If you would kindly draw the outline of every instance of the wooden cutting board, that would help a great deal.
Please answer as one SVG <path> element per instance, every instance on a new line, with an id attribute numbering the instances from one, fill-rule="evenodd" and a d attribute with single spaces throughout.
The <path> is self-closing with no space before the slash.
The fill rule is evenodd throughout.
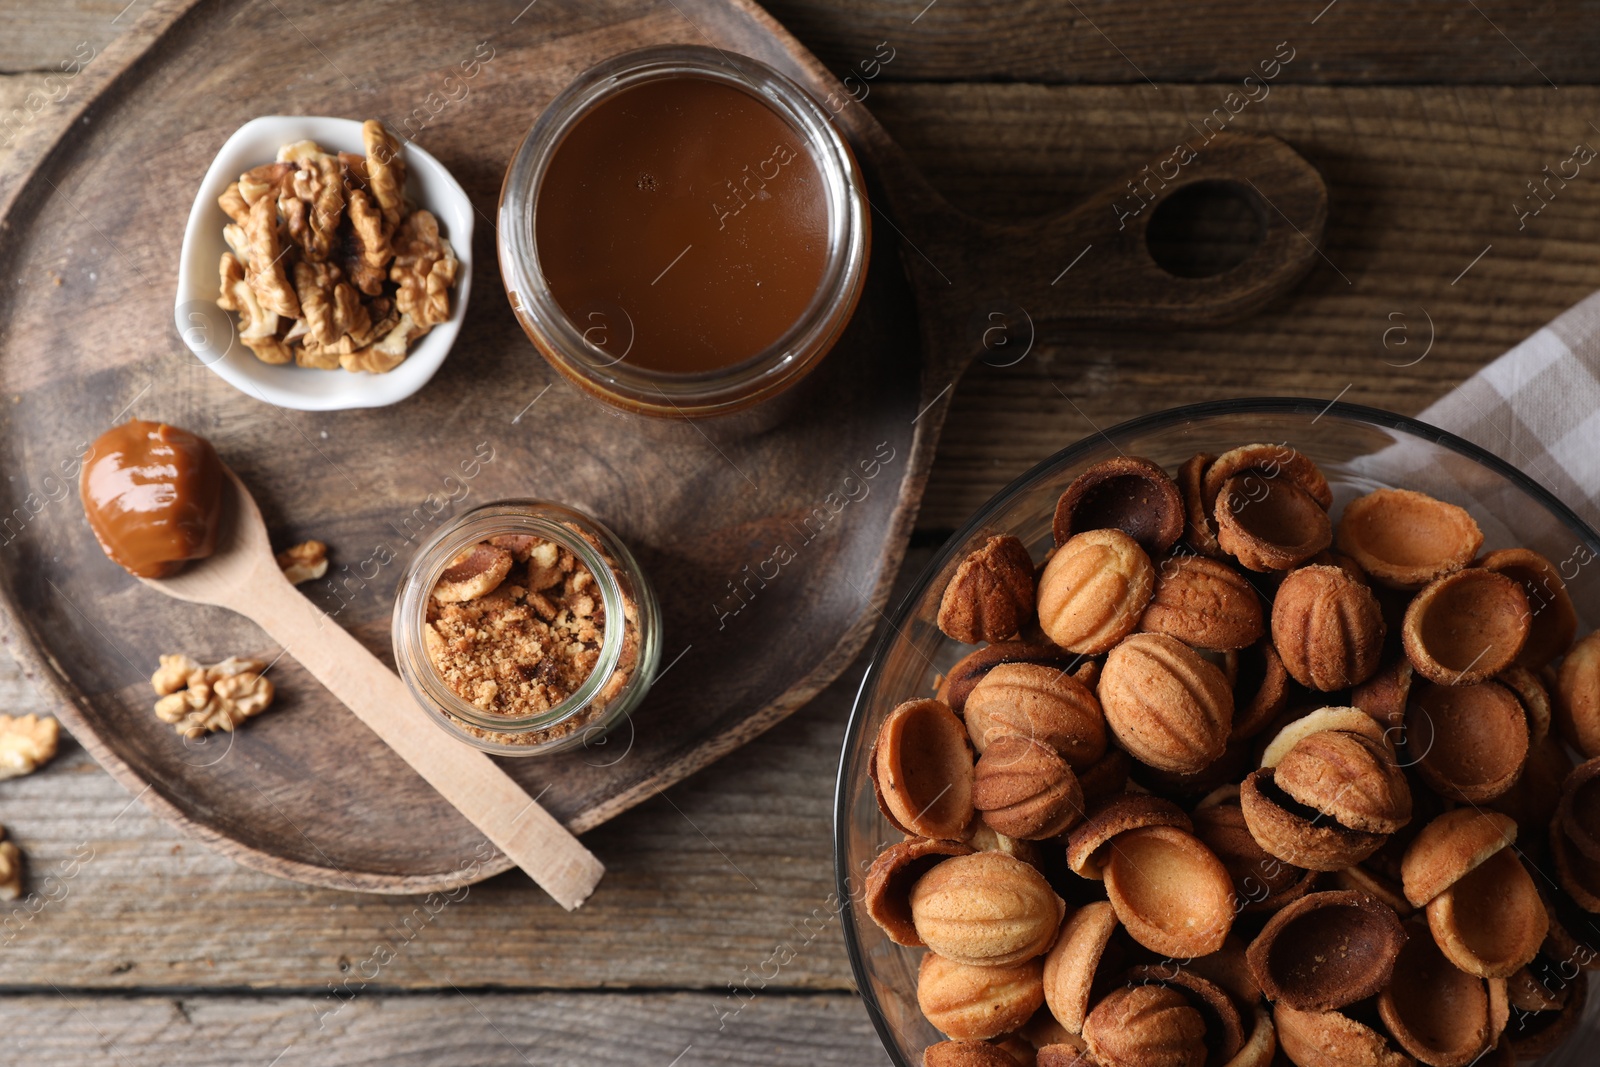
<path id="1" fill-rule="evenodd" d="M 279 705 L 237 733 L 186 744 L 153 716 L 148 677 L 161 653 L 277 655 L 260 632 L 236 615 L 172 602 L 139 585 L 99 555 L 75 495 L 74 461 L 103 429 L 130 416 L 164 420 L 206 434 L 254 492 L 279 546 L 314 536 L 331 544 L 340 593 L 320 582 L 305 591 L 386 660 L 394 582 L 412 551 L 448 516 L 499 497 L 541 497 L 583 508 L 617 530 L 654 580 L 665 610 L 663 669 L 647 702 L 606 740 L 557 758 L 506 761 L 509 770 L 574 830 L 588 830 L 737 747 L 802 705 L 849 662 L 876 624 L 912 526 L 953 382 L 973 357 L 1013 360 L 1034 334 L 1087 324 L 1156 327 L 1223 323 L 1249 313 L 1297 282 L 1315 259 L 1327 198 L 1316 170 L 1278 140 L 1199 131 L 1193 160 L 1152 145 L 1152 169 L 1060 217 L 1004 228 L 959 214 L 931 188 L 853 95 L 894 60 L 889 40 L 839 82 L 753 3 L 728 0 L 347 5 L 164 2 L 73 79 L 70 97 L 24 133 L 17 149 L 33 166 L 0 196 L 0 434 L 0 616 L 5 641 L 78 739 L 146 805 L 246 865 L 312 884 L 390 893 L 452 888 L 506 869 L 510 864 L 287 656 L 275 664 Z M 619 419 L 559 380 L 523 337 L 500 291 L 491 224 L 505 163 L 545 104 L 581 70 L 618 51 L 661 43 L 707 44 L 772 63 L 824 100 L 861 158 L 873 192 L 874 260 L 860 311 L 791 419 L 759 436 L 713 441 L 694 426 Z M 314 414 L 277 410 L 234 391 L 193 359 L 172 331 L 171 303 L 183 223 L 206 165 L 231 131 L 261 113 L 379 117 L 438 156 L 464 186 L 483 216 L 473 248 L 480 274 L 465 326 L 445 367 L 418 396 L 387 409 Z M 1153 262 L 1144 231 L 1159 204 L 1182 186 L 1221 181 L 1245 192 L 1265 237 L 1244 263 L 1212 278 L 1176 277 Z M 780 545 L 795 557 L 770 577 Z"/>

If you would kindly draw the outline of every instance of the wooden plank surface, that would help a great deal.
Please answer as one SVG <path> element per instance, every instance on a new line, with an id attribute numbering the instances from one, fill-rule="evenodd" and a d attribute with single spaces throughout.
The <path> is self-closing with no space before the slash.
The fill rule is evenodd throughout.
<path id="1" fill-rule="evenodd" d="M 899 52 L 883 76 L 892 80 L 1026 81 L 1046 83 L 1140 83 L 1234 81 L 1245 77 L 1285 39 L 1316 49 L 1315 61 L 1291 68 L 1286 77 L 1298 83 L 1592 84 L 1600 72 L 1592 60 L 1600 43 L 1599 5 L 1590 0 L 1475 0 L 1160 0 L 1140 3 L 1113 0 L 773 0 L 768 9 L 840 74 L 872 56 L 875 41 L 890 40 Z"/>
<path id="2" fill-rule="evenodd" d="M 359 997 L 341 1005 L 306 997 L 94 997 L 53 993 L 5 998 L 6 1050 L 18 1064 L 103 1064 L 112 1067 L 185 1067 L 250 1064 L 294 1067 L 438 1067 L 447 1063 L 484 1067 L 690 1067 L 761 1064 L 765 1067 L 868 1067 L 889 1062 L 857 1001 L 844 995 L 754 997 L 736 1011 L 725 996 L 672 992 L 645 997 L 598 994 L 493 994 L 478 989 L 412 997 Z"/>
<path id="3" fill-rule="evenodd" d="M 709 773 L 697 776 L 583 838 L 609 869 L 592 899 L 575 913 L 565 913 L 514 871 L 445 898 L 379 896 L 310 888 L 239 867 L 151 815 L 73 744 L 42 774 L 0 783 L 0 821 L 28 853 L 32 899 L 0 907 L 0 987 L 320 989 L 362 979 L 361 966 L 383 944 L 397 954 L 373 984 L 399 990 L 460 987 L 559 988 L 631 986 L 720 989 L 759 973 L 780 942 L 798 949 L 781 974 L 788 989 L 849 990 L 849 969 L 831 899 L 831 787 L 858 666 L 806 708 Z M 21 699 L 22 688 L 11 682 L 6 694 Z"/>
<path id="4" fill-rule="evenodd" d="M 890 39 L 897 57 L 871 84 L 868 105 L 959 207 L 1010 220 L 1062 208 L 1095 187 L 1132 178 L 1135 166 L 1203 119 L 1280 39 L 1299 49 L 1267 100 L 1245 109 L 1230 127 L 1283 135 L 1325 170 L 1334 196 L 1324 262 L 1297 294 L 1242 326 L 1224 331 L 1041 338 L 1015 366 L 975 366 L 958 388 L 920 518 L 923 541 L 935 541 L 1024 468 L 1097 427 L 1178 402 L 1270 391 L 1345 398 L 1413 413 L 1600 283 L 1600 174 L 1588 166 L 1521 230 L 1512 205 L 1581 141 L 1598 145 L 1596 5 L 1480 3 L 1268 3 L 969 2 L 909 0 L 779 0 L 771 9 L 841 75 Z M 850 987 L 836 923 L 828 923 L 719 1037 L 728 991 L 828 905 L 831 778 L 857 667 L 801 712 L 745 749 L 585 838 L 611 869 L 593 901 L 566 917 L 513 875 L 490 880 L 424 924 L 412 914 L 423 902 L 308 889 L 237 868 L 157 821 L 72 746 L 44 775 L 0 784 L 0 820 L 30 853 L 33 897 L 0 935 L 0 986 L 37 992 L 7 997 L 0 1016 L 19 1063 L 270 1063 L 547 1063 L 876 1063 L 882 1055 Z M 0 116 L 23 104 L 82 40 L 100 47 L 118 5 L 79 0 L 36 8 L 11 0 L 0 71 L 35 71 L 0 77 Z M 47 710 L 8 663 L 0 662 L 0 709 Z M 316 1022 L 331 985 L 361 993 L 323 1029 Z M 359 971 L 380 943 L 405 949 L 366 986 Z"/>
<path id="5" fill-rule="evenodd" d="M 1292 81 L 1323 83 L 1451 83 L 1547 85 L 1546 76 L 1559 85 L 1594 83 L 1599 73 L 1591 58 L 1600 50 L 1600 5 L 1591 0 L 1250 0 L 1168 0 L 1134 3 L 1118 0 L 774 0 L 765 6 L 841 75 L 872 56 L 878 40 L 892 41 L 898 56 L 882 75 L 887 80 L 992 80 L 1066 83 L 1197 82 L 1241 79 L 1283 39 L 1316 44 L 1318 59 L 1286 74 Z M 53 4 L 8 0 L 0 8 L 27 14 L 9 18 L 0 45 L 0 73 L 53 69 L 82 40 L 98 46 L 140 15 L 149 0 L 62 0 Z"/>

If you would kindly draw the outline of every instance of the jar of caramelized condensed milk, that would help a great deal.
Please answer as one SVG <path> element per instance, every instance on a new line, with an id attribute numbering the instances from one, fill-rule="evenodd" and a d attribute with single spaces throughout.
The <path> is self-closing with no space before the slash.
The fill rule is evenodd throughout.
<path id="1" fill-rule="evenodd" d="M 632 554 L 609 529 L 582 512 L 545 501 L 505 501 L 481 506 L 445 524 L 417 553 L 404 573 L 392 616 L 392 639 L 399 674 L 419 704 L 451 735 L 485 751 L 509 757 L 554 753 L 580 745 L 593 746 L 646 696 L 659 663 L 661 618 L 656 595 Z"/>
<path id="2" fill-rule="evenodd" d="M 789 390 L 813 370 L 838 340 L 860 299 L 869 255 L 868 205 L 860 168 L 825 111 L 796 84 L 760 61 L 710 48 L 671 45 L 621 54 L 587 71 L 555 99 L 532 128 L 507 169 L 499 210 L 499 258 L 511 302 L 528 336 L 552 365 L 586 392 L 628 413 L 697 419 L 742 412 Z"/>

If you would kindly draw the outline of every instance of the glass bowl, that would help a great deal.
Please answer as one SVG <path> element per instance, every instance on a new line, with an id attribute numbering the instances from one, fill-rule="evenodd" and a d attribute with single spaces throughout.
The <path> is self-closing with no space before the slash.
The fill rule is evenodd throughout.
<path id="1" fill-rule="evenodd" d="M 944 1038 L 922 1015 L 916 1003 L 916 972 L 923 950 L 894 945 L 866 914 L 861 894 L 866 872 L 880 848 L 903 837 L 879 813 L 867 772 L 873 743 L 885 715 L 902 700 L 933 695 L 936 678 L 972 648 L 943 636 L 934 622 L 944 585 L 964 555 L 994 533 L 1012 533 L 1028 545 L 1037 561 L 1052 544 L 1051 523 L 1057 498 L 1087 466 L 1123 453 L 1150 458 L 1174 474 L 1181 463 L 1200 450 L 1217 453 L 1251 442 L 1287 443 L 1317 461 L 1335 492 L 1334 515 L 1353 497 L 1387 485 L 1415 489 L 1465 507 L 1485 533 L 1484 551 L 1520 544 L 1540 552 L 1561 568 L 1584 631 L 1600 626 L 1600 568 L 1584 565 L 1600 555 L 1600 537 L 1574 512 L 1522 472 L 1465 440 L 1410 418 L 1372 408 L 1306 399 L 1261 398 L 1190 405 L 1139 418 L 1079 441 L 1035 466 L 1000 492 L 945 544 L 882 629 L 847 726 L 836 789 L 834 821 L 835 872 L 845 938 L 856 984 L 881 1039 L 896 1067 L 921 1067 L 923 1048 Z M 1584 1063 L 1600 1041 L 1600 993 L 1591 996 L 1578 1030 L 1546 1062 L 1551 1065 Z M 1600 944 L 1600 918 L 1590 917 L 1589 929 L 1573 933 Z"/>

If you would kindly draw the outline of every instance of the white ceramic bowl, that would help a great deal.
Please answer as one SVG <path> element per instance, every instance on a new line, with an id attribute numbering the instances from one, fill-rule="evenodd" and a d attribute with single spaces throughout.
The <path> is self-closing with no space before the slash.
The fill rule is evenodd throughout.
<path id="1" fill-rule="evenodd" d="M 237 339 L 236 315 L 217 307 L 219 262 L 226 249 L 222 228 L 230 221 L 216 201 L 244 171 L 275 159 L 280 146 L 309 138 L 329 151 L 364 152 L 360 121 L 339 118 L 300 116 L 265 116 L 251 120 L 235 132 L 221 148 L 202 181 L 188 219 L 182 245 L 174 312 L 177 333 L 196 358 L 240 391 L 280 407 L 316 411 L 385 406 L 410 397 L 432 378 L 450 350 L 465 315 L 472 277 L 474 210 L 464 190 L 438 160 L 412 143 L 402 148 L 408 169 L 407 195 L 415 206 L 432 211 L 460 264 L 452 299 L 452 316 L 412 344 L 407 360 L 391 372 L 376 375 L 265 364 Z"/>

